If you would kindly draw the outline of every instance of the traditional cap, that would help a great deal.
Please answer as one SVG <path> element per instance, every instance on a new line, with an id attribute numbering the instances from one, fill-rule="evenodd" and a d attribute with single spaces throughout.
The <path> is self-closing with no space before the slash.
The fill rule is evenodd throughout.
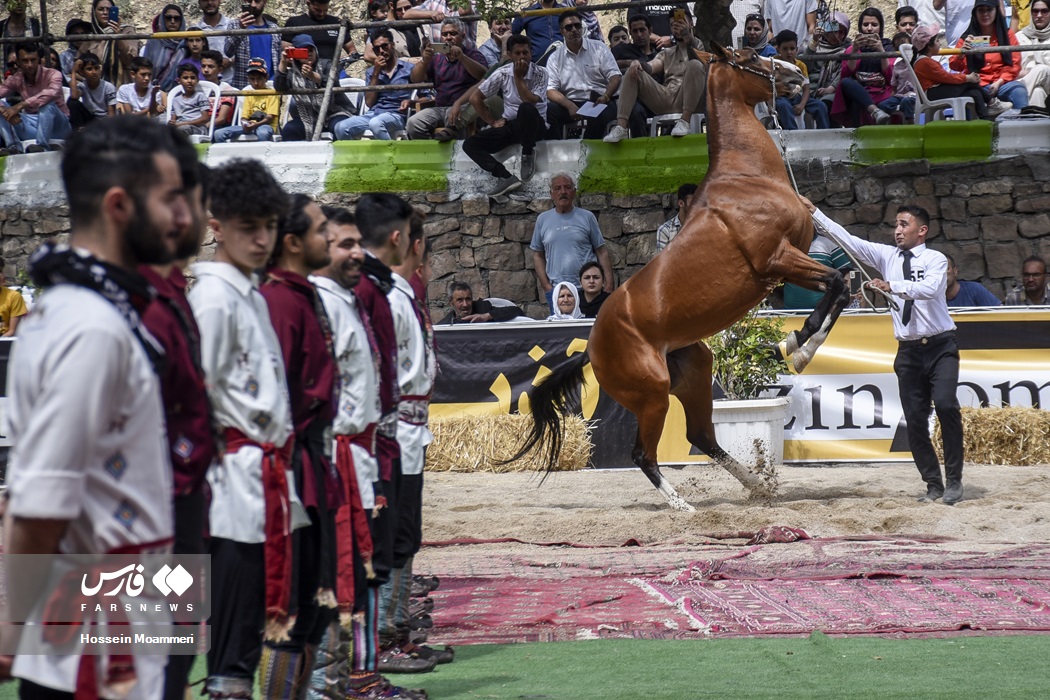
<path id="1" fill-rule="evenodd" d="M 936 24 L 931 26 L 923 25 L 918 26 L 912 33 L 911 38 L 911 42 L 916 52 L 922 51 L 929 43 L 933 39 L 941 32 L 940 27 Z"/>
<path id="2" fill-rule="evenodd" d="M 248 73 L 255 72 L 260 72 L 268 75 L 268 69 L 265 60 L 261 58 L 253 58 L 248 61 L 246 72 Z"/>

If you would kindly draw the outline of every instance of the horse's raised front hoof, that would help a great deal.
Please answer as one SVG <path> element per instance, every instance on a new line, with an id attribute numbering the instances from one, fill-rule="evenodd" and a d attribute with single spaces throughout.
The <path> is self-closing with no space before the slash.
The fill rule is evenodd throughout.
<path id="1" fill-rule="evenodd" d="M 811 362 L 813 357 L 813 351 L 806 346 L 801 346 L 792 356 L 792 362 L 795 372 L 801 374 Z"/>

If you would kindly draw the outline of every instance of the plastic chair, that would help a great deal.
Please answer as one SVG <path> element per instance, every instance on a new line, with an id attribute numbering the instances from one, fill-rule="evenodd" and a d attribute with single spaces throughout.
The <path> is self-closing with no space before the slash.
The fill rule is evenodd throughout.
<path id="1" fill-rule="evenodd" d="M 650 137 L 660 136 L 663 129 L 667 129 L 668 133 L 678 120 L 682 119 L 682 113 L 671 113 L 658 115 L 649 120 L 650 132 Z M 704 133 L 706 126 L 706 115 L 698 112 L 693 114 L 690 120 L 690 129 L 689 134 Z"/>
<path id="2" fill-rule="evenodd" d="M 907 71 L 916 89 L 916 104 L 915 117 L 916 123 L 927 122 L 938 120 L 969 120 L 976 117 L 974 100 L 969 97 L 961 97 L 932 100 L 928 98 L 915 73 L 912 61 L 915 54 L 913 44 L 903 44 L 899 49 L 906 66 Z M 950 109 L 952 114 L 944 113 Z"/>
<path id="3" fill-rule="evenodd" d="M 198 89 L 203 90 L 214 105 L 218 106 L 221 95 L 221 88 L 214 83 L 207 81 L 199 81 Z M 189 136 L 191 143 L 200 143 L 211 142 L 214 134 L 216 116 L 218 112 L 218 108 L 212 108 L 207 135 L 193 135 Z M 167 104 L 165 118 L 165 123 L 169 123 L 172 115 L 173 98 L 184 93 L 184 89 L 181 84 L 172 88 L 167 95 Z"/>

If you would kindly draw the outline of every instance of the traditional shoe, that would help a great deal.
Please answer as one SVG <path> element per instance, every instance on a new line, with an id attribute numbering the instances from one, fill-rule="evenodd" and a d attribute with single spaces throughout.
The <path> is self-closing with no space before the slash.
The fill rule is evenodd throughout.
<path id="1" fill-rule="evenodd" d="M 424 613 L 422 614 L 410 617 L 408 624 L 409 628 L 413 630 L 430 629 L 433 627 L 433 621 L 430 615 Z"/>
<path id="2" fill-rule="evenodd" d="M 690 123 L 679 118 L 675 124 L 671 132 L 671 137 L 682 137 L 690 133 Z"/>
<path id="3" fill-rule="evenodd" d="M 359 689 L 350 688 L 346 696 L 347 700 L 427 700 L 428 696 L 424 689 L 411 689 L 394 686 L 384 677 L 380 677 L 376 682 Z"/>
<path id="4" fill-rule="evenodd" d="M 963 486 L 961 481 L 957 480 L 951 480 L 947 482 L 943 495 L 942 503 L 946 505 L 954 505 L 963 499 Z"/>
<path id="5" fill-rule="evenodd" d="M 424 673 L 432 671 L 437 664 L 436 660 L 423 658 L 417 654 L 407 652 L 396 646 L 380 651 L 378 662 L 378 672 L 383 673 Z"/>
<path id="6" fill-rule="evenodd" d="M 409 602 L 409 608 L 410 616 L 415 616 L 432 612 L 434 605 L 434 599 L 426 596 L 422 596 Z"/>
<path id="7" fill-rule="evenodd" d="M 444 664 L 451 663 L 454 659 L 454 651 L 452 647 L 446 646 L 442 649 L 420 645 L 410 645 L 409 648 L 411 652 L 425 659 L 433 659 L 438 664 Z"/>
<path id="8" fill-rule="evenodd" d="M 627 128 L 616 124 L 605 136 L 602 140 L 606 143 L 617 143 L 629 137 L 629 132 Z"/>
<path id="9" fill-rule="evenodd" d="M 941 486 L 929 485 L 925 495 L 917 499 L 920 502 L 933 502 L 941 498 L 944 494 L 944 490 Z"/>
<path id="10" fill-rule="evenodd" d="M 412 630 L 409 634 L 409 639 L 412 644 L 421 645 L 428 641 L 428 632 L 425 630 Z"/>
<path id="11" fill-rule="evenodd" d="M 511 175 L 507 177 L 499 179 L 495 187 L 486 194 L 490 197 L 497 197 L 518 189 L 523 185 L 522 181 L 517 177 Z"/>
<path id="12" fill-rule="evenodd" d="M 521 161 L 521 174 L 520 176 L 522 181 L 528 181 L 532 176 L 535 170 L 535 158 L 534 154 L 522 154 Z"/>
<path id="13" fill-rule="evenodd" d="M 431 576 L 417 574 L 413 576 L 413 582 L 419 582 L 426 585 L 429 591 L 433 591 L 438 589 L 440 585 L 440 578 L 436 576 L 430 575 Z"/>

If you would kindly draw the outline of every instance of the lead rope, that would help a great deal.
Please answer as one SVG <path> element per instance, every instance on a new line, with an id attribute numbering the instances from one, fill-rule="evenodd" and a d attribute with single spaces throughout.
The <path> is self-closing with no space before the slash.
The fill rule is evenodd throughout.
<path id="1" fill-rule="evenodd" d="M 771 110 L 774 126 L 780 146 L 782 156 L 793 188 L 797 194 L 801 194 L 798 187 L 791 162 L 788 156 L 787 145 L 784 136 L 784 131 L 780 123 L 776 106 L 776 100 L 777 96 L 775 70 L 771 70 L 770 77 L 772 97 Z M 865 280 L 861 287 L 861 295 L 868 306 L 878 313 L 885 313 L 885 310 L 875 306 L 874 301 L 874 293 L 881 294 L 892 308 L 899 309 L 898 304 L 890 295 L 878 289 L 867 286 L 872 279 L 858 260 L 847 249 L 841 248 Z M 828 232 L 826 228 L 814 219 L 813 226 L 831 240 L 835 240 Z M 867 296 L 868 290 L 873 293 L 872 299 Z"/>

